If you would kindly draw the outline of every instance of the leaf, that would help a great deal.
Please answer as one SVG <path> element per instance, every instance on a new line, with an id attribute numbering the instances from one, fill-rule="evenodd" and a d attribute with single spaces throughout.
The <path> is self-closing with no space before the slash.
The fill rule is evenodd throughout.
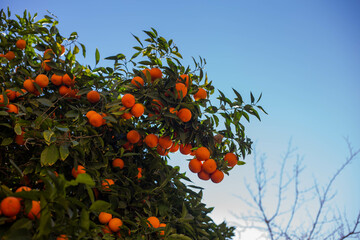
<path id="1" fill-rule="evenodd" d="M 8 112 L 4 111 L 0 111 L 0 116 L 7 116 L 10 114 Z"/>
<path id="2" fill-rule="evenodd" d="M 169 236 L 165 239 L 170 240 L 192 240 L 192 239 L 182 234 L 173 234 Z"/>
<path id="3" fill-rule="evenodd" d="M 143 45 L 139 38 L 136 36 L 132 34 L 133 37 L 139 42 L 142 47 L 143 47 Z"/>
<path id="4" fill-rule="evenodd" d="M 76 44 L 73 50 L 73 54 L 76 55 L 78 53 L 79 53 L 80 50 L 79 49 L 77 45 Z"/>
<path id="5" fill-rule="evenodd" d="M 3 140 L 1 144 L 2 146 L 6 146 L 11 144 L 13 142 L 13 138 L 7 138 L 3 139 Z"/>
<path id="6" fill-rule="evenodd" d="M 250 92 L 251 102 L 252 103 L 254 103 L 255 99 L 252 93 L 253 92 Z"/>
<path id="7" fill-rule="evenodd" d="M 96 47 L 95 57 L 96 61 L 96 65 L 97 65 L 100 59 L 100 54 L 98 49 Z"/>
<path id="8" fill-rule="evenodd" d="M 50 166 L 54 164 L 59 158 L 59 151 L 55 144 L 51 144 L 53 145 L 48 146 L 42 151 L 40 159 L 42 167 L 43 166 Z"/>
<path id="9" fill-rule="evenodd" d="M 90 211 L 99 212 L 105 211 L 111 208 L 111 204 L 105 201 L 101 200 L 98 200 L 96 201 L 91 205 L 89 209 Z"/>
<path id="10" fill-rule="evenodd" d="M 76 179 L 76 182 L 86 184 L 93 187 L 94 185 L 95 187 L 95 183 L 89 174 L 83 173 L 84 174 L 79 174 Z"/>
<path id="11" fill-rule="evenodd" d="M 14 130 L 17 135 L 21 135 L 22 134 L 22 130 L 20 124 L 16 124 L 14 128 Z"/>
<path id="12" fill-rule="evenodd" d="M 68 157 L 69 153 L 68 145 L 63 144 L 63 146 L 62 144 L 59 148 L 60 154 L 60 159 L 64 161 L 67 157 Z"/>
<path id="13" fill-rule="evenodd" d="M 80 227 L 87 231 L 89 230 L 90 225 L 89 212 L 84 208 L 83 208 L 80 215 Z"/>
<path id="14" fill-rule="evenodd" d="M 86 55 L 86 50 L 85 45 L 80 43 L 80 45 L 82 49 L 83 56 L 85 59 Z"/>
<path id="15" fill-rule="evenodd" d="M 45 130 L 43 133 L 43 136 L 45 140 L 47 143 L 48 144 L 52 143 L 51 142 L 51 137 L 55 134 L 54 132 L 49 130 Z"/>

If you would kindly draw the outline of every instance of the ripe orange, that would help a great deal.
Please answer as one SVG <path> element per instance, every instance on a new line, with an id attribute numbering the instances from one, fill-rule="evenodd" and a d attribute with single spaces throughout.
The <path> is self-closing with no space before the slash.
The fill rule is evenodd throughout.
<path id="1" fill-rule="evenodd" d="M 169 150 L 171 152 L 177 152 L 180 147 L 180 144 L 174 143 L 173 144 Z"/>
<path id="2" fill-rule="evenodd" d="M 29 191 L 33 190 L 29 187 L 26 186 L 22 186 L 18 188 L 15 192 L 17 193 L 18 192 L 25 191 Z"/>
<path id="3" fill-rule="evenodd" d="M 62 84 L 63 80 L 63 76 L 58 75 L 54 74 L 50 77 L 52 78 L 50 79 L 53 84 L 57 86 L 63 85 Z"/>
<path id="4" fill-rule="evenodd" d="M 137 103 L 133 105 L 131 109 L 131 111 L 130 111 L 133 116 L 138 117 L 142 116 L 144 113 L 144 106 L 142 104 L 138 103 Z"/>
<path id="5" fill-rule="evenodd" d="M 150 69 L 151 80 L 152 82 L 157 79 L 161 79 L 162 77 L 162 73 L 160 69 L 158 68 L 154 68 Z"/>
<path id="6" fill-rule="evenodd" d="M 149 227 L 158 228 L 160 226 L 160 222 L 158 218 L 156 217 L 152 216 L 148 218 L 147 217 L 148 225 Z"/>
<path id="7" fill-rule="evenodd" d="M 19 135 L 16 135 L 15 140 L 15 142 L 19 145 L 24 145 L 25 144 L 24 137 L 24 131 L 21 131 L 23 132 Z"/>
<path id="8" fill-rule="evenodd" d="M 102 189 L 105 190 L 111 190 L 109 189 L 111 185 L 114 185 L 114 181 L 111 179 L 105 179 L 103 180 L 101 186 L 102 184 Z"/>
<path id="9" fill-rule="evenodd" d="M 140 84 L 142 86 L 144 86 L 144 81 L 141 77 L 137 76 L 135 77 L 131 80 L 131 84 L 135 85 L 137 88 L 140 88 Z"/>
<path id="10" fill-rule="evenodd" d="M 59 90 L 59 94 L 62 96 L 68 96 L 69 98 L 71 90 L 69 87 L 68 87 L 64 85 L 63 85 L 61 86 L 60 86 Z"/>
<path id="11" fill-rule="evenodd" d="M 193 96 L 196 102 L 197 101 L 201 99 L 206 99 L 207 97 L 207 93 L 205 89 L 201 88 L 199 88 L 199 89 Z"/>
<path id="12" fill-rule="evenodd" d="M 158 137 L 154 134 L 150 134 L 146 136 L 144 140 L 145 143 L 148 147 L 153 148 L 157 146 L 159 141 Z"/>
<path id="13" fill-rule="evenodd" d="M 65 48 L 62 44 L 61 46 L 61 52 L 60 56 L 62 56 L 65 52 L 66 49 Z"/>
<path id="14" fill-rule="evenodd" d="M 34 220 L 35 218 L 39 219 L 40 217 L 40 210 L 41 212 L 40 202 L 38 201 L 34 201 L 33 199 L 32 203 L 32 207 L 29 212 L 27 216 L 29 219 Z"/>
<path id="15" fill-rule="evenodd" d="M 128 132 L 127 135 L 127 139 L 130 143 L 134 144 L 136 143 L 140 140 L 141 136 L 140 136 L 139 132 L 136 131 L 136 130 L 132 130 Z"/>
<path id="16" fill-rule="evenodd" d="M 186 74 L 182 74 L 181 76 L 180 74 L 180 78 L 176 81 L 179 82 L 181 82 L 185 84 L 187 88 L 188 86 L 189 88 L 190 79 L 188 75 Z"/>
<path id="17" fill-rule="evenodd" d="M 210 174 L 212 174 L 217 169 L 217 165 L 214 159 L 209 159 L 205 161 L 202 166 L 202 170 L 207 173 Z"/>
<path id="18" fill-rule="evenodd" d="M 62 234 L 60 235 L 55 239 L 58 240 L 68 240 L 69 239 L 66 234 Z"/>
<path id="19" fill-rule="evenodd" d="M 114 159 L 112 162 L 112 166 L 115 167 L 120 167 L 118 168 L 123 169 L 124 165 L 124 161 L 122 159 L 118 158 Z"/>
<path id="20" fill-rule="evenodd" d="M 164 223 L 160 223 L 159 228 L 165 228 L 166 226 L 166 224 Z M 159 234 L 163 236 L 164 235 L 165 235 L 164 231 L 160 231 Z"/>
<path id="21" fill-rule="evenodd" d="M 4 105 L 4 97 L 1 93 L 0 95 L 0 107 L 3 107 Z"/>
<path id="22" fill-rule="evenodd" d="M 44 52 L 44 58 L 47 59 L 51 59 L 53 57 L 54 53 L 52 49 L 46 49 Z"/>
<path id="23" fill-rule="evenodd" d="M 138 172 L 137 177 L 138 179 L 142 178 L 142 168 L 138 168 Z"/>
<path id="24" fill-rule="evenodd" d="M 125 106 L 127 108 L 132 108 L 130 107 L 134 106 L 135 102 L 135 97 L 131 94 L 125 94 L 122 98 L 121 100 L 124 107 Z"/>
<path id="25" fill-rule="evenodd" d="M 185 97 L 187 94 L 187 87 L 182 83 L 176 83 L 175 88 L 177 92 L 176 97 L 177 95 L 177 99 L 181 99 Z"/>
<path id="26" fill-rule="evenodd" d="M 159 144 L 162 148 L 166 149 L 170 149 L 173 143 L 170 137 L 171 136 L 161 136 L 159 139 Z"/>
<path id="27" fill-rule="evenodd" d="M 7 197 L 3 199 L 0 204 L 0 209 L 3 215 L 10 217 L 16 216 L 20 211 L 21 206 L 20 201 L 18 198 L 14 197 Z"/>
<path id="28" fill-rule="evenodd" d="M 205 147 L 201 147 L 197 149 L 195 153 L 197 159 L 201 161 L 206 160 L 210 158 L 210 151 Z"/>
<path id="29" fill-rule="evenodd" d="M 177 115 L 180 119 L 183 122 L 187 122 L 191 120 L 192 116 L 192 114 L 190 110 L 186 108 L 183 108 L 179 110 L 177 114 Z"/>
<path id="30" fill-rule="evenodd" d="M 17 40 L 16 45 L 16 47 L 20 49 L 21 50 L 25 49 L 26 45 L 26 41 L 22 39 L 18 39 L 20 40 Z"/>
<path id="31" fill-rule="evenodd" d="M 101 229 L 104 234 L 112 234 L 112 232 L 108 225 L 105 226 Z"/>
<path id="32" fill-rule="evenodd" d="M 192 145 L 190 144 L 181 144 L 180 147 L 180 152 L 185 155 L 187 155 L 191 153 Z"/>
<path id="33" fill-rule="evenodd" d="M 6 107 L 8 108 L 7 112 L 9 113 L 13 113 L 18 114 L 19 110 L 17 106 L 13 104 L 10 104 Z"/>
<path id="34" fill-rule="evenodd" d="M 177 114 L 178 112 L 178 111 L 174 109 L 176 108 L 171 107 L 169 108 L 169 112 L 173 114 Z"/>
<path id="35" fill-rule="evenodd" d="M 118 218 L 113 218 L 109 221 L 108 225 L 111 231 L 114 232 L 119 232 L 120 230 L 120 228 L 123 224 L 122 220 Z"/>
<path id="36" fill-rule="evenodd" d="M 45 63 L 50 62 L 50 60 L 45 60 L 41 63 L 41 67 L 46 71 L 50 71 L 52 68 L 50 66 Z"/>
<path id="37" fill-rule="evenodd" d="M 90 90 L 87 94 L 87 100 L 91 103 L 95 103 L 99 101 L 100 99 L 100 95 L 97 91 L 93 90 L 91 92 Z"/>
<path id="38" fill-rule="evenodd" d="M 5 58 L 6 58 L 10 61 L 14 59 L 15 57 L 15 53 L 13 51 L 9 51 L 5 54 Z"/>
<path id="39" fill-rule="evenodd" d="M 35 78 L 35 82 L 39 85 L 39 87 L 43 88 L 47 86 L 48 86 L 49 80 L 49 78 L 44 74 L 40 74 Z"/>
<path id="40" fill-rule="evenodd" d="M 96 114 L 96 112 L 92 110 L 91 110 L 86 113 L 86 117 L 89 119 L 93 114 Z"/>
<path id="41" fill-rule="evenodd" d="M 199 172 L 198 175 L 199 178 L 206 181 L 210 179 L 210 175 L 202 170 L 202 171 Z"/>
<path id="42" fill-rule="evenodd" d="M 223 179 L 224 177 L 224 173 L 221 171 L 217 169 L 216 171 L 211 174 L 211 178 L 212 182 L 216 183 L 220 183 Z"/>
<path id="43" fill-rule="evenodd" d="M 75 170 L 75 166 L 72 170 L 72 175 L 75 179 L 79 174 L 87 173 L 86 172 L 85 168 L 81 165 L 80 166 L 79 164 Z"/>
<path id="44" fill-rule="evenodd" d="M 35 87 L 33 81 L 30 79 L 28 79 L 24 81 L 23 86 L 28 92 L 31 92 L 29 93 L 35 92 Z"/>
<path id="45" fill-rule="evenodd" d="M 199 173 L 201 171 L 202 167 L 202 162 L 195 158 L 196 159 L 192 159 L 189 163 L 189 168 L 191 172 L 195 173 Z"/>
<path id="46" fill-rule="evenodd" d="M 72 80 L 68 74 L 65 74 L 63 77 L 63 83 L 68 86 L 74 86 L 75 84 L 75 76 L 73 76 Z"/>
<path id="47" fill-rule="evenodd" d="M 103 125 L 103 118 L 99 113 L 95 113 L 91 115 L 90 114 L 89 121 L 90 125 L 94 126 L 95 127 L 99 127 Z"/>
<path id="48" fill-rule="evenodd" d="M 157 147 L 157 152 L 160 156 L 164 156 L 168 155 L 169 150 L 168 152 L 168 150 L 164 148 L 159 145 Z"/>
<path id="49" fill-rule="evenodd" d="M 18 98 L 28 92 L 24 89 L 19 90 L 21 91 L 16 91 L 16 98 Z"/>
<path id="50" fill-rule="evenodd" d="M 7 96 L 9 100 L 10 101 L 11 101 L 15 100 L 16 96 L 16 92 L 12 90 L 8 89 L 6 91 Z"/>
<path id="51" fill-rule="evenodd" d="M 112 214 L 104 212 L 101 212 L 98 217 L 100 223 L 105 224 L 107 224 L 112 218 Z"/>
<path id="52" fill-rule="evenodd" d="M 228 165 L 229 167 L 233 167 L 237 164 L 238 160 L 237 156 L 233 153 L 230 152 L 230 153 L 225 154 L 224 160 L 228 162 Z"/>

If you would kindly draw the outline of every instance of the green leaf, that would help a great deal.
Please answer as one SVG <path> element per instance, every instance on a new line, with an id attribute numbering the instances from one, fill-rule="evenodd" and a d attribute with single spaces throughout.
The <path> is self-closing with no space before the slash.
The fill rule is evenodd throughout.
<path id="1" fill-rule="evenodd" d="M 105 211 L 111 208 L 111 204 L 102 200 L 98 200 L 96 201 L 91 205 L 89 210 L 92 211 L 96 212 L 100 212 Z"/>
<path id="2" fill-rule="evenodd" d="M 41 214 L 39 228 L 39 232 L 37 237 L 46 236 L 47 236 L 51 233 L 52 229 L 51 222 L 51 215 L 49 210 L 49 206 L 44 196 L 42 194 L 40 200 L 41 210 Z"/>
<path id="3" fill-rule="evenodd" d="M 77 45 L 76 44 L 73 50 L 73 54 L 76 55 L 78 53 L 79 53 L 80 50 L 79 49 Z"/>
<path id="4" fill-rule="evenodd" d="M 96 61 L 96 66 L 100 60 L 100 54 L 98 49 L 96 47 L 95 57 Z"/>
<path id="5" fill-rule="evenodd" d="M 63 144 L 63 146 L 62 144 L 59 148 L 60 154 L 60 159 L 64 161 L 67 157 L 68 157 L 69 153 L 68 145 Z"/>
<path id="6" fill-rule="evenodd" d="M 42 167 L 43 166 L 50 166 L 54 164 L 59 158 L 59 151 L 55 144 L 51 144 L 53 145 L 48 146 L 42 151 L 40 159 Z"/>
<path id="7" fill-rule="evenodd" d="M 16 124 L 14 128 L 14 130 L 17 135 L 21 135 L 22 134 L 22 130 L 20 124 Z"/>
<path id="8" fill-rule="evenodd" d="M 3 140 L 1 144 L 2 146 L 6 146 L 11 144 L 13 142 L 13 138 L 7 138 L 3 139 Z"/>
<path id="9" fill-rule="evenodd" d="M 250 92 L 251 102 L 252 103 L 254 103 L 255 99 L 252 93 L 253 92 Z"/>
<path id="10" fill-rule="evenodd" d="M 43 136 L 45 140 L 47 143 L 48 144 L 52 143 L 51 142 L 51 138 L 55 133 L 53 131 L 49 130 L 45 130 L 43 133 Z"/>
<path id="11" fill-rule="evenodd" d="M 10 114 L 8 112 L 4 111 L 0 111 L 0 116 L 7 116 Z"/>
<path id="12" fill-rule="evenodd" d="M 80 43 L 80 45 L 82 49 L 83 56 L 85 59 L 86 55 L 86 50 L 85 45 Z"/>
<path id="13" fill-rule="evenodd" d="M 88 211 L 84 208 L 83 208 L 80 215 L 80 227 L 85 230 L 88 231 L 90 226 L 89 211 Z"/>
<path id="14" fill-rule="evenodd" d="M 93 187 L 94 185 L 95 187 L 95 183 L 89 174 L 83 173 L 84 174 L 79 174 L 76 179 L 76 182 L 86 184 Z"/>
<path id="15" fill-rule="evenodd" d="M 64 115 L 68 118 L 74 118 L 78 117 L 79 113 L 79 112 L 75 110 L 71 110 L 69 111 Z"/>

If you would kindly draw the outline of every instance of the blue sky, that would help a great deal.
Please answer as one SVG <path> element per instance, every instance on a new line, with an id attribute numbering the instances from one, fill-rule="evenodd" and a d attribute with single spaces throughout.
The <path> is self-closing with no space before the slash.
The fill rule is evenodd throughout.
<path id="1" fill-rule="evenodd" d="M 59 27 L 64 36 L 76 30 L 80 36 L 79 41 L 87 45 L 88 57 L 83 62 L 93 65 L 95 48 L 99 49 L 102 57 L 123 53 L 129 56 L 132 52 L 131 47 L 137 44 L 130 33 L 143 37 L 142 31 L 153 27 L 167 39 L 173 38 L 184 57 L 184 63 L 192 64 L 191 56 L 203 56 L 208 62 L 206 70 L 214 85 L 229 96 L 233 96 L 231 88 L 235 88 L 249 100 L 250 90 L 256 95 L 263 93 L 262 104 L 270 115 L 263 115 L 263 122 L 254 121 L 247 125 L 248 136 L 257 142 L 257 149 L 268 156 L 268 160 L 277 163 L 280 155 L 285 149 L 290 138 L 304 159 L 310 181 L 313 175 L 324 183 L 342 162 L 348 153 L 343 137 L 348 137 L 355 148 L 360 148 L 360 14 L 360 2 L 356 0 L 338 1 L 333 0 L 259 1 L 181 1 L 107 1 L 90 3 L 89 1 L 49 1 L 1 0 L 0 7 L 10 6 L 13 12 L 20 14 L 26 9 L 41 16 L 48 10 L 57 16 L 60 23 Z M 215 208 L 213 216 L 218 222 L 228 215 L 229 206 L 236 206 L 238 199 L 230 197 L 233 192 L 238 193 L 244 190 L 239 188 L 253 164 L 249 164 L 242 167 L 238 167 L 220 184 L 204 183 L 193 178 L 196 183 L 206 188 L 204 196 L 207 203 Z M 356 210 L 360 199 L 359 182 L 360 158 L 352 166 L 344 171 L 334 188 L 337 192 L 336 202 L 341 209 L 346 206 L 349 211 Z M 171 161 L 181 166 L 183 170 L 187 169 L 184 157 L 177 156 Z M 229 196 L 225 203 L 221 195 Z M 251 163 L 251 156 L 246 159 Z M 105 60 L 99 64 L 106 64 Z"/>

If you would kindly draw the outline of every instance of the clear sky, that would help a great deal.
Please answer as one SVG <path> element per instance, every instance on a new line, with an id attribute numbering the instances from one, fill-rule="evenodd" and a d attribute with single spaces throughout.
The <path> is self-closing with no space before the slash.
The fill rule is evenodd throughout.
<path id="1" fill-rule="evenodd" d="M 153 27 L 167 39 L 173 38 L 184 58 L 184 63 L 192 64 L 191 56 L 202 56 L 208 61 L 206 71 L 216 87 L 228 95 L 233 96 L 231 88 L 235 88 L 249 100 L 250 90 L 256 95 L 263 93 L 262 104 L 270 115 L 262 115 L 263 122 L 252 121 L 247 127 L 248 136 L 257 142 L 257 149 L 268 156 L 268 161 L 277 163 L 280 155 L 285 149 L 290 138 L 298 149 L 298 153 L 304 156 L 308 176 L 314 176 L 324 183 L 342 162 L 348 153 L 343 137 L 348 137 L 356 149 L 360 146 L 360 1 L 356 0 L 300 0 L 291 1 L 281 0 L 267 1 L 263 0 L 247 1 L 242 0 L 208 1 L 203 0 L 191 1 L 147 1 L 141 0 L 75 1 L 1 0 L 0 7 L 9 6 L 14 13 L 20 14 L 25 9 L 43 16 L 48 10 L 58 17 L 60 23 L 59 27 L 64 36 L 76 30 L 80 36 L 79 41 L 86 45 L 89 57 L 79 61 L 93 65 L 95 48 L 99 49 L 102 57 L 123 53 L 130 56 L 132 47 L 136 44 L 130 33 L 143 37 L 142 31 Z M 247 157 L 248 164 L 242 167 L 236 167 L 222 183 L 217 185 L 196 180 L 195 175 L 190 174 L 198 185 L 205 187 L 205 202 L 214 207 L 213 217 L 217 222 L 229 217 L 229 210 L 242 211 L 238 206 L 238 201 L 232 194 L 244 194 L 242 185 L 247 173 L 252 171 L 251 157 Z M 347 207 L 348 211 L 358 210 L 360 199 L 359 182 L 360 160 L 353 164 L 343 172 L 334 188 L 337 192 L 336 202 L 340 208 Z M 177 155 L 171 162 L 181 166 L 183 171 L 187 170 L 185 158 Z M 99 64 L 106 64 L 105 60 Z"/>

